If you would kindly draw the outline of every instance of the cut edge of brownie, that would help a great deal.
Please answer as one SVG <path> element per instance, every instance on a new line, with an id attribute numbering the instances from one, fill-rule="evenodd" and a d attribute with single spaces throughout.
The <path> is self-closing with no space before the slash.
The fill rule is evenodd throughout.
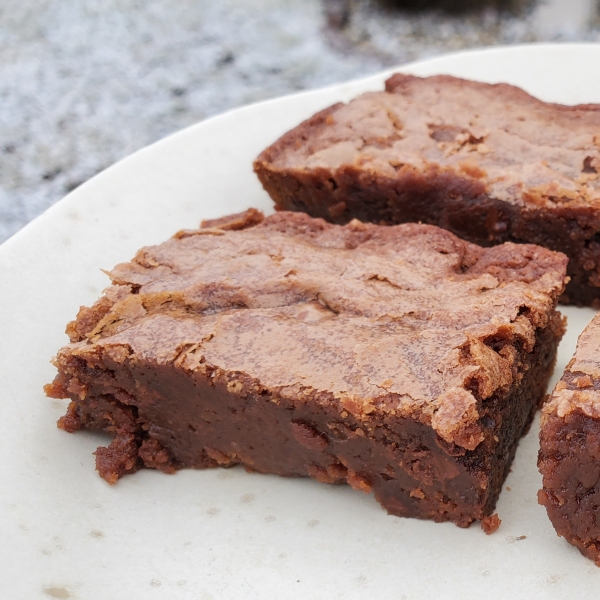
<path id="1" fill-rule="evenodd" d="M 480 397 L 487 380 L 472 379 L 471 391 L 477 399 L 484 439 L 470 449 L 442 439 L 430 425 L 412 417 L 399 417 L 387 408 L 384 396 L 370 408 L 369 420 L 352 413 L 344 402 L 329 393 L 312 389 L 266 389 L 260 382 L 241 372 L 231 372 L 197 359 L 193 346 L 182 348 L 175 361 L 165 364 L 149 359 L 136 360 L 135 352 L 124 343 L 103 346 L 92 343 L 98 323 L 110 321 L 111 307 L 124 297 L 104 295 L 92 308 L 83 308 L 68 330 L 74 343 L 60 351 L 55 361 L 60 373 L 46 388 L 48 396 L 72 399 L 66 415 L 59 420 L 59 427 L 71 432 L 82 428 L 107 431 L 116 437 L 110 445 L 96 451 L 97 470 L 110 483 L 145 466 L 169 472 L 186 467 L 204 468 L 242 464 L 246 469 L 290 476 L 309 476 L 328 483 L 345 482 L 366 492 L 373 491 L 377 500 L 392 514 L 452 522 L 464 527 L 491 514 L 521 437 L 526 432 L 547 385 L 555 361 L 557 344 L 564 331 L 564 320 L 554 307 L 562 285 L 558 282 L 545 319 L 523 311 L 522 318 L 533 319 L 534 343 L 498 336 L 484 341 L 490 351 L 513 354 L 518 384 Z M 175 238 L 197 235 L 223 235 L 226 230 L 237 231 L 262 223 L 260 212 L 252 212 L 204 223 L 204 230 L 181 232 Z M 224 444 L 212 429 L 215 414 L 221 428 L 227 420 L 239 440 Z M 557 261 L 557 282 L 564 277 L 564 258 Z M 173 397 L 173 390 L 189 401 L 183 404 Z M 265 430 L 277 434 L 264 441 Z"/>

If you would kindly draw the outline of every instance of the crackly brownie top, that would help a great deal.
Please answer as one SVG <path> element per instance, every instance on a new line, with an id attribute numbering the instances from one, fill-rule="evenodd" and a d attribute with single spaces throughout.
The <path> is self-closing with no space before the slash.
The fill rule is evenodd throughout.
<path id="1" fill-rule="evenodd" d="M 594 419 L 600 419 L 600 315 L 596 315 L 581 334 L 578 340 L 575 355 L 566 368 L 562 378 L 557 384 L 549 399 L 544 405 L 542 413 L 542 421 L 546 422 L 550 414 L 562 418 L 577 410 Z"/>
<path id="2" fill-rule="evenodd" d="M 484 438 L 477 422 L 482 399 L 507 391 L 519 378 L 520 353 L 532 351 L 536 328 L 546 326 L 564 285 L 567 257 L 536 246 L 507 244 L 486 249 L 465 242 L 437 227 L 415 224 L 386 227 L 354 221 L 345 226 L 332 225 L 301 213 L 281 212 L 266 218 L 253 209 L 244 213 L 204 224 L 201 229 L 181 232 L 163 244 L 141 249 L 131 262 L 118 265 L 110 273 L 113 284 L 92 308 L 82 308 L 76 320 L 67 327 L 73 343 L 61 351 L 94 362 L 104 355 L 117 362 L 173 363 L 186 371 L 229 373 L 231 390 L 244 394 L 248 388 L 266 390 L 274 397 L 291 396 L 302 401 L 337 402 L 342 409 L 363 418 L 378 410 L 427 421 L 445 439 L 472 450 Z"/>
<path id="3" fill-rule="evenodd" d="M 499 199 L 523 205 L 550 207 L 567 203 L 600 204 L 600 105 L 567 106 L 544 103 L 518 88 L 505 84 L 492 85 L 445 76 L 423 78 L 396 73 L 386 83 L 386 91 L 366 93 L 346 104 L 338 104 L 309 120 L 285 135 L 259 157 L 256 164 L 267 163 L 269 169 L 332 170 L 355 167 L 394 179 L 404 172 L 443 168 L 481 183 L 489 194 Z"/>

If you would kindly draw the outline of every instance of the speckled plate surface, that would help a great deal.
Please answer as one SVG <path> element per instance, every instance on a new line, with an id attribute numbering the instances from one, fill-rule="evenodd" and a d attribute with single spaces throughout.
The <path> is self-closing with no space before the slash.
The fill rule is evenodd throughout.
<path id="1" fill-rule="evenodd" d="M 95 473 L 93 451 L 105 439 L 85 432 L 70 436 L 54 426 L 67 403 L 45 398 L 41 387 L 55 375 L 49 359 L 66 341 L 63 328 L 81 305 L 93 302 L 109 280 L 100 270 L 129 259 L 140 246 L 161 242 L 179 229 L 193 227 L 201 220 L 256 206 L 270 212 L 271 203 L 252 173 L 252 158 L 282 133 L 324 106 L 382 86 L 386 74 L 246 107 L 200 123 L 139 152 L 93 178 L 0 246 L 0 363 L 2 380 L 0 410 L 0 590 L 4 599 L 99 599 L 379 598 L 592 598 L 598 589 L 600 570 L 556 535 L 535 497 L 541 481 L 536 469 L 537 421 L 523 442 L 497 507 L 503 522 L 497 533 L 487 537 L 477 525 L 465 531 L 450 524 L 437 524 L 388 516 L 371 497 L 344 487 L 246 473 L 243 469 L 180 472 L 172 476 L 145 470 L 110 487 Z M 600 102 L 600 80 L 592 69 L 600 63 L 600 45 L 537 45 L 467 52 L 404 66 L 401 70 L 420 75 L 446 73 L 485 81 L 514 83 L 545 100 L 566 103 Z M 573 352 L 577 336 L 594 312 L 588 309 L 566 308 L 570 326 L 560 351 L 554 382 Z"/>

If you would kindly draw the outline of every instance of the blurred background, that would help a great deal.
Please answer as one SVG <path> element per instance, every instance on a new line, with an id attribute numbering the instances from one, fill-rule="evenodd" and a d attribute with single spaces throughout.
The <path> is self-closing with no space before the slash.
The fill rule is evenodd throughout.
<path id="1" fill-rule="evenodd" d="M 305 89 L 314 88 L 377 72 L 384 68 L 452 51 L 493 45 L 553 41 L 600 41 L 600 0 L 169 0 L 0 0 L 0 242 L 91 176 L 132 152 L 171 133 L 207 117 L 244 104 Z M 599 65 L 590 65 L 590 76 L 598 76 Z"/>

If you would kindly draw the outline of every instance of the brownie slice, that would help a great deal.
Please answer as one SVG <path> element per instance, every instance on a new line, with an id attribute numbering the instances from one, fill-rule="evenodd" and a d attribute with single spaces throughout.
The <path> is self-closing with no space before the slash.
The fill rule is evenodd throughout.
<path id="1" fill-rule="evenodd" d="M 92 308 L 84 308 L 67 328 L 71 341 L 56 357 L 58 375 L 46 393 L 72 401 L 59 426 L 71 432 L 81 428 L 109 431 L 116 439 L 96 453 L 98 471 L 109 483 L 144 466 L 169 472 L 180 468 L 243 465 L 250 470 L 287 476 L 309 476 L 327 483 L 345 482 L 374 495 L 390 513 L 466 525 L 491 513 L 517 447 L 545 391 L 564 324 L 554 305 L 564 285 L 567 258 L 537 246 L 507 244 L 484 250 L 434 226 L 413 224 L 385 227 L 353 221 L 346 226 L 335 226 L 301 213 L 281 212 L 267 218 L 253 211 L 202 224 L 202 229 L 182 232 L 161 245 L 142 249 L 130 263 L 118 265 L 110 274 L 113 284 Z"/>
<path id="2" fill-rule="evenodd" d="M 386 81 L 386 91 L 363 94 L 347 104 L 337 104 L 317 114 L 280 138 L 260 155 L 254 165 L 256 173 L 279 210 L 303 211 L 335 223 L 347 223 L 353 218 L 380 224 L 422 222 L 437 225 L 483 247 L 505 242 L 534 243 L 568 255 L 570 281 L 561 302 L 583 305 L 600 304 L 600 105 L 565 106 L 541 102 L 520 89 L 505 84 L 491 85 L 444 76 L 421 78 L 398 73 Z"/>
<path id="3" fill-rule="evenodd" d="M 539 503 L 546 507 L 547 513 L 559 536 L 563 537 L 600 566 L 600 337 L 600 314 L 588 325 L 579 338 L 576 352 L 542 411 L 538 465 L 543 477 L 543 489 L 538 492 Z"/>

